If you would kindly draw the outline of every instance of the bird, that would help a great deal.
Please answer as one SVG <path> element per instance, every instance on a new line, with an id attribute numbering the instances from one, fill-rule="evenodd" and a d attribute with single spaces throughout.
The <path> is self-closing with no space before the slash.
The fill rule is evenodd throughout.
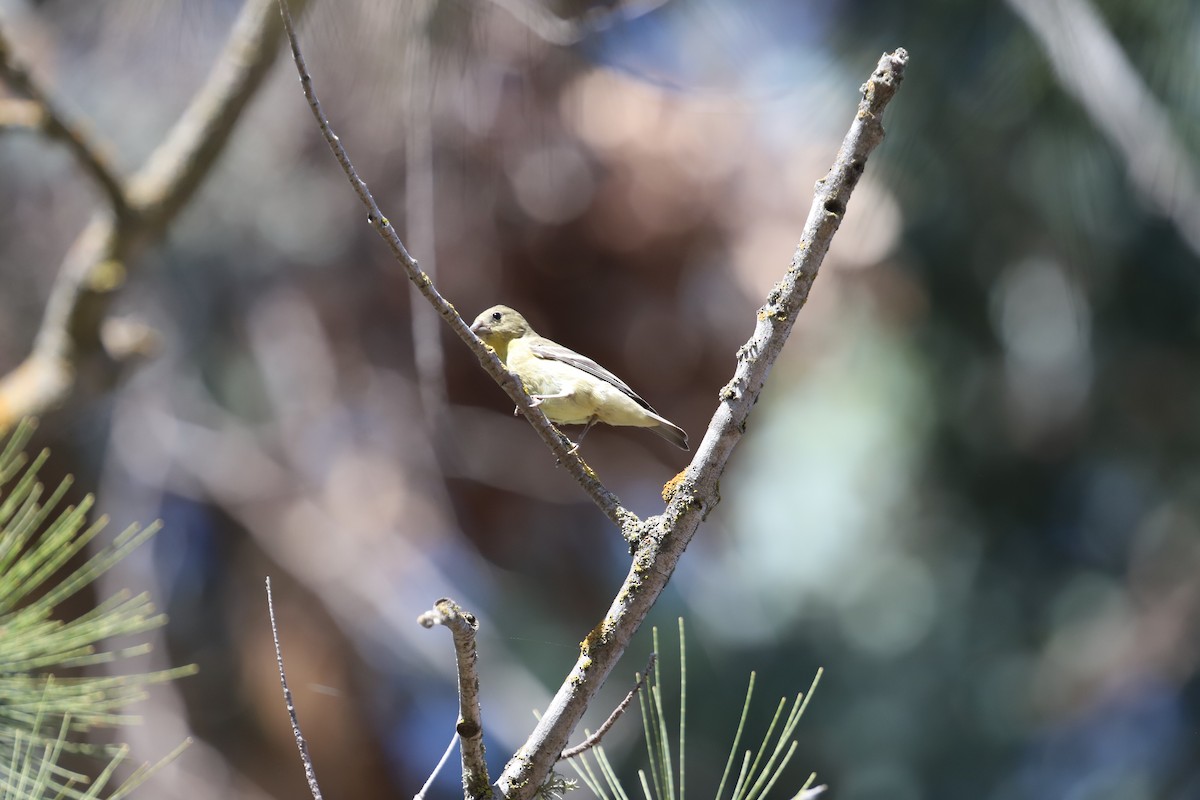
<path id="1" fill-rule="evenodd" d="M 505 305 L 496 305 L 480 313 L 471 326 L 471 331 L 492 348 L 508 369 L 520 379 L 533 405 L 539 407 L 553 423 L 564 425 L 583 424 L 585 428 L 574 445 L 576 449 L 588 431 L 598 422 L 616 426 L 633 426 L 647 428 L 683 450 L 689 450 L 687 433 L 659 414 L 623 381 L 591 359 L 537 334 L 519 312 Z"/>

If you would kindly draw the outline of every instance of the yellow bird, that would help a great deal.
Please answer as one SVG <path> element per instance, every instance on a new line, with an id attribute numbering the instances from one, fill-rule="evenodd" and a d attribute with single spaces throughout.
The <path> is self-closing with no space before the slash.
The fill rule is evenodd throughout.
<path id="1" fill-rule="evenodd" d="M 551 421 L 562 425 L 585 424 L 579 442 L 595 423 L 648 428 L 682 449 L 689 450 L 686 432 L 660 415 L 619 378 L 590 359 L 537 334 L 521 314 L 506 305 L 496 305 L 481 313 L 471 326 L 471 330 L 493 349 L 511 372 L 520 378 L 534 405 L 539 406 Z"/>

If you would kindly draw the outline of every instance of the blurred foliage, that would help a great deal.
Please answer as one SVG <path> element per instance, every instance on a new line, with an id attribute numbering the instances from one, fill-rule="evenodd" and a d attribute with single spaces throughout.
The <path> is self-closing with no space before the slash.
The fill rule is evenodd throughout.
<path id="1" fill-rule="evenodd" d="M 822 691 L 799 732 L 799 761 L 818 772 L 838 799 L 1189 798 L 1200 792 L 1193 734 L 1200 716 L 1195 635 L 1200 608 L 1200 306 L 1200 265 L 1182 237 L 1133 189 L 1125 160 L 1060 83 L 1037 41 L 1007 4 L 963 1 L 683 0 L 597 28 L 571 49 L 551 46 L 491 4 L 319 3 L 303 28 L 310 66 L 335 126 L 384 209 L 465 317 L 499 301 L 522 308 L 536 329 L 605 364 L 698 440 L 764 296 L 790 260 L 811 195 L 852 116 L 857 90 L 882 51 L 904 45 L 913 58 L 874 159 L 723 485 L 725 500 L 692 546 L 654 618 L 693 620 L 688 783 L 716 785 L 737 700 L 723 688 L 753 666 L 769 696 L 824 665 Z M 277 695 L 259 588 L 264 571 L 276 574 L 281 622 L 289 631 L 289 673 L 323 787 L 331 796 L 383 797 L 421 785 L 455 717 L 450 652 L 410 622 L 434 598 L 449 595 L 479 610 L 483 706 L 492 758 L 513 752 L 629 567 L 624 548 L 460 347 L 429 329 L 318 137 L 287 68 L 277 70 L 196 201 L 123 292 L 122 309 L 161 331 L 165 352 L 112 392 L 87 397 L 40 432 L 122 520 L 161 514 L 175 532 L 123 580 L 169 586 L 173 660 L 203 665 L 169 709 L 205 742 L 155 779 L 163 796 L 286 797 L 304 788 Z M 173 120 L 218 48 L 236 4 L 117 0 L 103 4 L 0 2 L 25 57 L 110 139 L 121 163 L 137 163 Z M 96 197 L 61 149 L 11 133 L 0 144 L 0 370 L 16 364 L 29 346 L 57 266 Z M 1200 147 L 1200 24 L 1189 0 L 1103 0 L 1095 7 L 1193 158 L 1164 166 L 1187 181 Z M 651 437 L 617 430 L 590 433 L 584 453 L 603 479 L 638 513 L 655 513 L 659 488 L 684 462 Z M 617 765 L 636 758 L 633 726 L 618 725 L 605 742 Z M 441 346 L 442 395 L 413 355 Z M 595 701 L 596 727 L 624 689 L 614 685 Z"/>

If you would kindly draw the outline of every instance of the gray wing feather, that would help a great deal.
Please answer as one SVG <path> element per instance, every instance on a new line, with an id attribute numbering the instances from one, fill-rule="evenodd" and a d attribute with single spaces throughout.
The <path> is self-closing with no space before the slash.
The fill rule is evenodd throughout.
<path id="1" fill-rule="evenodd" d="M 530 345 L 530 351 L 539 358 L 559 361 L 581 370 L 610 384 L 628 396 L 651 413 L 658 414 L 652 407 L 619 378 L 592 360 L 544 338 Z"/>

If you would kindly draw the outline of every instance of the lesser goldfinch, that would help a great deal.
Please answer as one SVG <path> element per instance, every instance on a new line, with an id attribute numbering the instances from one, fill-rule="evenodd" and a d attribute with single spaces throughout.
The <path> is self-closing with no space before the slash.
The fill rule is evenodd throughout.
<path id="1" fill-rule="evenodd" d="M 619 378 L 590 359 L 537 334 L 521 314 L 506 305 L 496 305 L 481 313 L 471 326 L 471 330 L 493 349 L 511 372 L 520 378 L 534 405 L 539 406 L 551 421 L 562 425 L 581 424 L 586 426 L 579 441 L 596 422 L 648 428 L 682 449 L 689 450 L 686 432 L 660 415 Z"/>

